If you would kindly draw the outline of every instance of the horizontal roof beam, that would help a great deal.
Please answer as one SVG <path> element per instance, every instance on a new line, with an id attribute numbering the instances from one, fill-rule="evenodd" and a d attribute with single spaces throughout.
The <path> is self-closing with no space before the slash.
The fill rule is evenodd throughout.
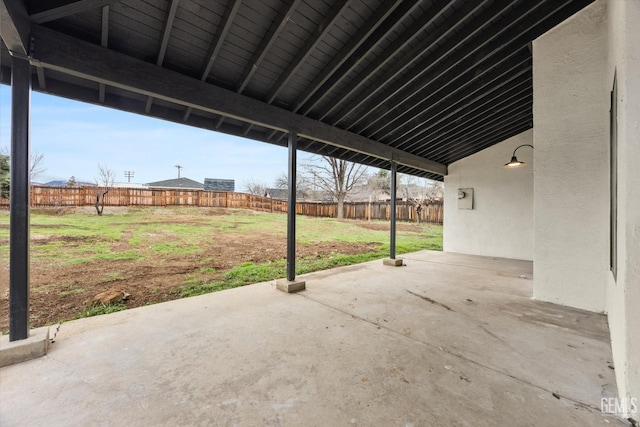
<path id="1" fill-rule="evenodd" d="M 257 125 L 286 132 L 295 131 L 299 136 L 375 157 L 391 160 L 403 165 L 441 175 L 447 175 L 446 166 L 329 125 L 207 83 L 101 47 L 34 24 L 31 29 L 34 42 L 32 64 L 74 76 L 160 99 L 196 109 L 222 115 Z"/>
<path id="2" fill-rule="evenodd" d="M 0 35 L 5 44 L 12 55 L 17 55 L 25 58 L 29 52 L 29 37 L 30 27 L 26 11 L 23 2 L 7 0 L 0 0 Z"/>
<path id="3" fill-rule="evenodd" d="M 116 0 L 80 0 L 47 10 L 35 13 L 29 16 L 30 20 L 35 23 L 40 24 L 45 23 L 59 19 L 96 8 L 100 8 L 107 5 L 112 5 Z"/>

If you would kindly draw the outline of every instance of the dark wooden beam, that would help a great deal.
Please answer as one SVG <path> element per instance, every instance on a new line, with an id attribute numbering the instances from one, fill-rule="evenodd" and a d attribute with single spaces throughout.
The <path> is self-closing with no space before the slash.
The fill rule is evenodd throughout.
<path id="1" fill-rule="evenodd" d="M 33 23 L 41 24 L 77 14 L 92 9 L 114 4 L 116 0 L 81 0 L 79 1 L 75 1 L 62 6 L 57 7 L 30 15 L 29 18 Z"/>
<path id="2" fill-rule="evenodd" d="M 451 67 L 451 62 L 457 63 L 472 53 L 468 51 L 475 49 L 475 43 L 467 43 L 484 29 L 491 29 L 493 24 L 499 19 L 501 13 L 509 4 L 501 2 L 496 2 L 484 10 L 474 19 L 463 25 L 466 21 L 477 10 L 461 9 L 460 12 L 468 12 L 464 17 L 460 17 L 448 30 L 452 35 L 447 38 L 437 37 L 436 41 L 440 41 L 439 45 L 433 45 L 433 49 L 407 72 L 395 65 L 385 78 L 384 83 L 380 82 L 383 86 L 380 90 L 374 85 L 377 93 L 375 97 L 366 96 L 372 100 L 364 105 L 358 118 L 351 123 L 349 128 L 359 127 L 357 132 L 361 133 L 379 121 L 377 116 L 384 115 L 387 109 L 395 110 L 397 104 L 404 102 L 403 96 L 410 96 L 416 94 L 416 86 L 425 81 L 430 81 L 442 75 Z M 374 117 L 365 124 L 357 126 L 369 117 Z M 512 4 L 519 0 L 511 0 Z M 387 78 L 391 76 L 393 80 Z"/>
<path id="3" fill-rule="evenodd" d="M 463 157 L 467 152 L 476 150 L 481 145 L 491 140 L 493 143 L 500 142 L 502 135 L 507 134 L 531 122 L 531 114 L 522 114 L 512 120 L 507 120 L 490 127 L 478 133 L 457 138 L 442 146 L 447 148 L 444 150 L 439 150 L 438 158 L 457 157 Z M 431 149 L 428 145 L 424 149 Z"/>
<path id="4" fill-rule="evenodd" d="M 179 0 L 171 0 L 171 2 L 167 15 L 164 28 L 159 51 L 156 63 L 157 66 L 162 66 L 166 53 L 170 37 L 171 32 L 179 3 Z"/>
<path id="5" fill-rule="evenodd" d="M 0 35 L 10 53 L 15 56 L 24 57 L 28 56 L 30 49 L 30 24 L 26 10 L 22 1 L 8 0 L 0 0 Z"/>
<path id="6" fill-rule="evenodd" d="M 529 87 L 515 92 L 510 97 L 505 99 L 493 100 L 492 104 L 482 111 L 449 123 L 433 132 L 429 136 L 423 135 L 420 141 L 438 141 L 445 137 L 456 136 L 464 132 L 471 130 L 475 132 L 484 126 L 494 121 L 495 118 L 501 117 L 505 114 L 514 114 L 519 111 L 526 108 L 531 112 L 532 89 Z M 436 153 L 428 153 L 433 156 Z M 425 158 L 430 156 L 425 154 Z"/>
<path id="7" fill-rule="evenodd" d="M 282 7 L 280 12 L 272 24 L 271 27 L 263 39 L 260 45 L 254 54 L 247 67 L 244 71 L 241 77 L 236 91 L 241 94 L 252 77 L 259 67 L 261 63 L 280 34 L 285 27 L 295 9 L 301 0 L 288 0 L 288 2 Z"/>
<path id="8" fill-rule="evenodd" d="M 201 81 L 205 81 L 208 76 L 219 53 L 225 39 L 233 22 L 243 0 L 232 0 L 229 4 L 222 19 L 222 22 L 208 52 L 200 77 Z"/>
<path id="9" fill-rule="evenodd" d="M 36 69 L 37 76 L 38 82 L 38 86 L 40 90 L 45 90 L 46 88 L 46 82 L 45 78 L 44 69 L 41 67 L 35 67 Z"/>
<path id="10" fill-rule="evenodd" d="M 383 4 L 376 8 L 374 13 L 357 33 L 349 41 L 341 50 L 339 54 L 333 57 L 331 61 L 296 100 L 293 111 L 298 112 L 309 99 L 327 80 L 356 50 L 384 21 L 403 0 L 386 0 Z"/>
<path id="11" fill-rule="evenodd" d="M 531 54 L 525 47 L 531 39 L 536 37 L 543 32 L 541 25 L 545 28 L 549 25 L 546 19 L 558 19 L 557 14 L 564 7 L 554 3 L 539 3 L 524 14 L 516 10 L 506 14 L 496 23 L 497 31 L 488 28 L 476 37 L 482 41 L 474 45 L 473 49 L 463 48 L 459 54 L 454 55 L 427 72 L 426 70 L 419 72 L 420 79 L 416 79 L 417 84 L 403 90 L 394 95 L 394 100 L 399 101 L 393 108 L 400 113 L 393 120 L 383 117 L 391 113 L 388 109 L 381 116 L 377 116 L 366 127 L 370 136 L 376 135 L 385 128 L 396 129 L 392 122 L 405 123 L 402 118 L 415 114 L 423 110 L 424 106 L 433 103 L 424 99 L 427 95 L 433 98 L 436 92 L 442 90 L 448 86 L 458 89 L 461 84 L 466 85 L 470 84 L 470 79 L 478 78 L 471 72 L 478 67 L 494 67 L 499 61 L 503 62 L 509 57 L 517 54 L 531 57 Z M 423 63 L 424 67 L 431 67 L 431 64 Z M 378 126 L 370 127 L 377 122 Z"/>
<path id="12" fill-rule="evenodd" d="M 102 7 L 101 26 L 101 45 L 104 49 L 108 47 L 109 29 L 109 16 L 110 6 L 107 5 Z M 104 104 L 106 93 L 106 88 L 104 84 L 100 82 L 99 87 L 99 102 Z"/>
<path id="13" fill-rule="evenodd" d="M 416 0 L 409 1 L 395 0 L 388 0 L 380 6 L 361 28 L 340 51 L 295 101 L 292 111 L 297 112 L 314 95 L 315 101 L 301 113 L 306 114 L 323 96 L 331 91 L 347 74 L 361 63 L 371 52 L 380 41 L 399 26 L 405 18 L 419 6 L 420 2 Z"/>
<path id="14" fill-rule="evenodd" d="M 236 93 L 242 93 L 246 86 L 260 66 L 261 63 L 280 34 L 285 27 L 296 7 L 301 0 L 288 0 L 288 3 L 283 7 L 258 47 L 248 65 L 243 72 L 236 89 Z M 245 136 L 251 129 L 252 125 L 248 124 L 244 130 Z M 219 128 L 224 118 L 223 116 L 217 126 Z"/>
<path id="15" fill-rule="evenodd" d="M 172 30 L 178 5 L 179 5 L 179 0 L 171 0 L 164 27 L 162 36 L 158 55 L 156 63 L 157 66 L 162 66 L 166 53 L 170 37 L 171 31 Z M 148 97 L 147 102 L 145 109 L 146 113 L 150 112 L 153 101 L 153 97 Z"/>
<path id="16" fill-rule="evenodd" d="M 35 24 L 31 30 L 37 46 L 33 54 L 33 64 L 92 81 L 105 84 L 185 106 L 202 110 L 285 132 L 296 131 L 300 136 L 376 157 L 394 160 L 400 164 L 443 175 L 447 173 L 446 166 L 406 153 L 383 144 L 323 123 L 207 83 L 92 44 L 65 35 Z"/>
<path id="17" fill-rule="evenodd" d="M 389 114 L 398 113 L 405 116 L 416 111 L 416 98 L 425 95 L 421 91 L 430 85 L 439 86 L 445 81 L 450 81 L 466 71 L 486 61 L 490 61 L 493 55 L 504 56 L 516 51 L 523 50 L 530 41 L 575 13 L 585 6 L 580 2 L 565 3 L 559 2 L 540 2 L 522 12 L 516 9 L 506 12 L 496 23 L 497 31 L 492 28 L 485 28 L 482 32 L 478 31 L 484 27 L 485 19 L 474 20 L 453 38 L 459 46 L 453 54 L 448 53 L 448 44 L 442 45 L 442 53 L 434 54 L 434 58 L 446 58 L 432 62 L 427 60 L 403 77 L 402 81 L 394 83 L 377 102 L 376 106 L 370 105 L 355 122 L 361 122 L 367 116 L 374 117 L 363 127 L 358 127 L 358 134 L 370 129 L 366 134 L 370 137 L 377 132 L 370 128 L 378 122 L 386 126 Z M 459 43 L 461 37 L 466 38 L 465 34 L 479 24 L 480 26 L 469 35 L 482 41 L 469 48 Z"/>
<path id="18" fill-rule="evenodd" d="M 242 0 L 231 0 L 226 9 L 217 33 L 210 47 L 203 65 L 202 71 L 199 79 L 205 82 L 209 74 L 218 55 L 235 17 L 241 5 Z M 192 111 L 192 107 L 188 107 L 184 115 L 183 121 L 187 121 Z"/>
<path id="19" fill-rule="evenodd" d="M 523 51 L 501 57 L 485 62 L 484 67 L 472 68 L 458 77 L 453 77 L 449 80 L 435 82 L 436 86 L 430 86 L 424 96 L 424 100 L 417 101 L 421 108 L 416 110 L 411 107 L 406 107 L 412 111 L 413 115 L 407 116 L 403 111 L 396 117 L 390 120 L 388 125 L 382 124 L 378 129 L 377 134 L 372 132 L 370 136 L 391 143 L 400 141 L 420 129 L 422 121 L 441 111 L 444 105 L 448 108 L 463 102 L 467 99 L 475 99 L 512 75 L 524 71 L 524 67 L 530 67 L 531 63 L 530 56 Z M 439 87 L 436 83 L 442 83 Z"/>
<path id="20" fill-rule="evenodd" d="M 270 104 L 274 101 L 281 90 L 286 85 L 289 80 L 312 52 L 320 41 L 326 32 L 332 27 L 334 22 L 340 14 L 348 5 L 351 0 L 340 0 L 340 4 L 333 7 L 330 14 L 317 26 L 315 31 L 309 38 L 285 70 L 271 88 L 266 98 L 266 102 Z"/>
<path id="21" fill-rule="evenodd" d="M 444 153 L 439 156 L 441 159 L 449 164 L 456 161 L 478 152 L 532 128 L 531 123 L 527 118 L 527 120 L 523 120 L 518 123 L 513 123 L 508 126 L 487 135 L 484 135 L 480 138 L 476 140 L 467 141 L 457 150 L 453 150 L 448 153 Z"/>
<path id="22" fill-rule="evenodd" d="M 406 138 L 396 147 L 405 150 L 410 151 L 414 145 L 414 141 L 421 141 L 432 138 L 444 126 L 448 123 L 454 120 L 461 120 L 468 116 L 492 107 L 494 100 L 508 100 L 515 94 L 519 94 L 524 91 L 532 91 L 532 85 L 530 72 L 524 72 L 523 74 L 514 76 L 501 82 L 482 96 L 477 99 L 467 101 L 453 108 L 438 112 L 427 119 L 420 125 L 420 132 L 411 138 Z"/>
<path id="23" fill-rule="evenodd" d="M 448 19 L 450 23 L 444 31 L 433 31 L 429 33 L 405 55 L 373 82 L 369 81 L 361 92 L 359 96 L 352 97 L 352 101 L 342 108 L 336 116 L 328 122 L 335 124 L 339 123 L 348 117 L 354 114 L 359 109 L 363 109 L 363 105 L 372 99 L 388 85 L 392 81 L 396 79 L 424 55 L 440 42 L 454 32 L 458 23 L 467 19 L 475 12 L 483 7 L 481 3 L 469 2 L 465 2 L 460 9 L 456 10 Z M 394 57 L 397 51 L 387 51 L 385 56 Z M 488 20 L 492 18 L 488 15 L 486 15 Z"/>
<path id="24" fill-rule="evenodd" d="M 525 119 L 532 120 L 531 101 L 531 97 L 525 102 L 514 107 L 509 111 L 505 112 L 504 110 L 490 114 L 485 117 L 472 127 L 464 127 L 455 131 L 443 135 L 439 138 L 433 140 L 429 140 L 427 145 L 428 149 L 419 153 L 426 153 L 431 152 L 433 156 L 437 156 L 433 151 L 441 151 L 452 152 L 451 148 L 448 144 L 454 141 L 469 139 L 481 135 L 486 131 L 500 126 L 511 125 Z"/>

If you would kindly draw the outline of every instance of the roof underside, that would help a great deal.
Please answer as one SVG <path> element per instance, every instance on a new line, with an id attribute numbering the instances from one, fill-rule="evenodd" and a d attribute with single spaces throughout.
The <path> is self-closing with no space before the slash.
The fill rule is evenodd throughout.
<path id="1" fill-rule="evenodd" d="M 531 41 L 586 6 L 594 0 L 472 0 L 219 0 L 79 0 L 0 0 L 3 10 L 2 43 L 0 76 L 3 83 L 10 83 L 11 61 L 9 50 L 16 51 L 7 16 L 18 30 L 31 36 L 24 49 L 33 66 L 33 88 L 38 91 L 285 146 L 288 130 L 299 133 L 298 149 L 389 169 L 391 158 L 399 163 L 398 171 L 441 180 L 447 165 L 532 127 L 532 80 Z"/>

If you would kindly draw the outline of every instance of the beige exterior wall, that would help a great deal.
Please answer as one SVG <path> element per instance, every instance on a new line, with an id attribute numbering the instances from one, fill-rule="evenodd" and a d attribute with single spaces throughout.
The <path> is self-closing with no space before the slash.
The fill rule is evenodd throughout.
<path id="1" fill-rule="evenodd" d="M 571 306 L 608 313 L 612 347 L 619 397 L 628 404 L 632 398 L 640 399 L 640 174 L 637 163 L 640 158 L 640 24 L 640 2 L 636 0 L 600 0 L 534 41 L 534 116 L 536 168 L 534 174 L 535 249 L 534 254 L 534 297 Z M 614 71 L 617 75 L 618 183 L 617 275 L 615 279 L 609 268 L 609 168 L 609 94 L 613 84 Z M 627 413 L 637 419 L 639 414 Z"/>
<path id="2" fill-rule="evenodd" d="M 640 2 L 635 0 L 610 0 L 607 4 L 608 36 L 608 58 L 607 83 L 612 86 L 614 71 L 617 81 L 618 115 L 617 119 L 618 141 L 618 187 L 617 274 L 616 278 L 610 273 L 608 277 L 607 307 L 616 376 L 620 396 L 628 399 L 637 398 L 640 403 L 640 173 L 637 168 L 640 157 L 640 24 Z M 632 414 L 638 421 L 640 414 Z"/>
<path id="3" fill-rule="evenodd" d="M 588 7 L 533 42 L 534 142 L 536 163 L 534 173 L 534 231 L 535 239 L 534 262 L 534 298 L 598 312 L 606 312 L 606 286 L 609 268 L 609 129 L 609 93 L 605 83 L 607 48 L 607 34 L 605 4 L 598 2 Z"/>
<path id="4" fill-rule="evenodd" d="M 533 150 L 529 147 L 523 147 L 516 152 L 518 159 L 527 162 L 526 166 L 514 169 L 504 169 L 502 166 L 509 161 L 515 148 L 523 144 L 533 144 L 533 131 L 529 130 L 450 165 L 445 180 L 444 251 L 451 252 L 527 260 L 533 260 Z M 458 209 L 457 189 L 468 187 L 474 190 L 474 209 Z"/>

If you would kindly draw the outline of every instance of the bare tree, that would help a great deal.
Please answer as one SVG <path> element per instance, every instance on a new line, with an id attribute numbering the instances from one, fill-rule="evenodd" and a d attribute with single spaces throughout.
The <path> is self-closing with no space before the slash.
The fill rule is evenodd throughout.
<path id="1" fill-rule="evenodd" d="M 0 160 L 2 163 L 2 175 L 0 175 L 0 180 L 2 188 L 1 192 L 9 197 L 8 195 L 10 190 L 10 157 L 9 150 L 4 147 L 0 147 Z M 35 177 L 43 173 L 47 170 L 42 164 L 45 156 L 43 153 L 34 152 L 29 155 L 29 171 L 30 181 L 33 181 Z"/>
<path id="2" fill-rule="evenodd" d="M 288 188 L 288 177 L 287 173 L 284 172 L 279 175 L 276 178 L 274 182 L 274 186 L 276 189 L 285 190 Z"/>
<path id="3" fill-rule="evenodd" d="M 428 179 L 408 175 L 400 174 L 399 177 L 399 189 L 402 195 L 405 199 L 413 204 L 416 210 L 416 214 L 417 222 L 420 223 L 422 218 L 421 219 L 422 208 L 434 199 L 441 198 L 443 194 L 443 187 L 442 183 Z"/>
<path id="4" fill-rule="evenodd" d="M 327 156 L 315 156 L 308 162 L 303 164 L 302 167 L 306 174 L 310 176 L 315 186 L 330 194 L 338 202 L 337 219 L 344 219 L 344 202 L 348 193 L 357 185 L 363 183 L 366 176 L 367 168 L 366 166 Z"/>
<path id="5" fill-rule="evenodd" d="M 380 169 L 374 174 L 370 175 L 367 179 L 367 185 L 370 192 L 377 195 L 381 194 L 388 195 L 390 194 L 390 171 L 385 169 Z"/>
<path id="6" fill-rule="evenodd" d="M 444 195 L 444 184 L 443 182 L 426 179 L 425 178 L 426 184 L 425 196 L 429 200 L 442 199 Z"/>
<path id="7" fill-rule="evenodd" d="M 247 193 L 255 195 L 266 196 L 267 192 L 267 185 L 264 183 L 256 181 L 252 179 L 244 182 L 244 188 Z"/>
<path id="8" fill-rule="evenodd" d="M 96 201 L 95 206 L 97 213 L 101 216 L 104 210 L 105 196 L 113 186 L 116 174 L 114 170 L 107 167 L 106 165 L 98 164 L 99 173 L 99 177 L 95 179 L 97 185 L 104 188 L 98 190 L 96 194 Z"/>
<path id="9" fill-rule="evenodd" d="M 29 171 L 30 175 L 30 180 L 32 180 L 39 175 L 47 171 L 47 169 L 43 167 L 42 163 L 43 163 L 45 155 L 42 153 L 35 152 L 30 154 L 30 167 Z"/>
<path id="10" fill-rule="evenodd" d="M 310 181 L 306 175 L 298 173 L 296 176 L 296 190 L 297 194 L 301 195 L 306 199 L 311 191 L 311 185 Z M 281 190 L 288 190 L 288 174 L 284 172 L 277 176 L 274 182 L 274 188 Z"/>

